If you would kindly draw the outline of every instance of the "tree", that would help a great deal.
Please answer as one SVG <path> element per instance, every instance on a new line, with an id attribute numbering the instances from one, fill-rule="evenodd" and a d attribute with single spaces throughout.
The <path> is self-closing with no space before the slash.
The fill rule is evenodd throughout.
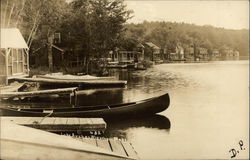
<path id="1" fill-rule="evenodd" d="M 73 0 L 70 4 L 71 12 L 67 15 L 67 19 L 63 25 L 61 29 L 66 33 L 70 33 L 70 38 L 65 38 L 69 40 L 66 42 L 74 45 L 72 46 L 76 46 L 82 51 L 81 54 L 84 54 L 88 59 L 92 58 L 96 58 L 105 57 L 110 50 L 112 50 L 120 44 L 121 39 L 123 39 L 124 25 L 126 21 L 130 18 L 131 11 L 127 10 L 123 0 L 112 0 L 114 1 L 106 0 L 84 0 L 86 1 L 78 0 Z"/>

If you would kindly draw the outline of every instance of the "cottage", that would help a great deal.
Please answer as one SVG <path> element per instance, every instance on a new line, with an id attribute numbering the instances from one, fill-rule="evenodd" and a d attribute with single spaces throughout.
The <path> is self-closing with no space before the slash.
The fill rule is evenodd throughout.
<path id="1" fill-rule="evenodd" d="M 174 53 L 170 53 L 170 60 L 179 61 L 183 61 L 185 59 L 184 54 L 184 49 L 179 43 L 177 46 L 176 44 L 175 51 Z"/>
<path id="2" fill-rule="evenodd" d="M 231 49 L 232 48 L 226 47 L 222 49 L 221 52 L 221 59 L 224 60 L 239 60 L 239 58 L 240 54 L 239 51 Z"/>
<path id="3" fill-rule="evenodd" d="M 133 51 L 120 50 L 119 52 L 118 50 L 118 61 L 122 63 L 133 63 L 135 59 L 135 54 L 137 54 Z"/>
<path id="4" fill-rule="evenodd" d="M 6 84 L 8 83 L 8 79 L 10 79 L 17 76 L 27 76 L 29 73 L 29 60 L 28 47 L 21 33 L 20 33 L 19 29 L 15 28 L 7 28 L 5 29 L 1 29 L 1 40 L 0 45 L 1 43 L 0 50 L 0 85 L 5 83 Z"/>
<path id="5" fill-rule="evenodd" d="M 212 55 L 210 56 L 215 57 L 219 57 L 220 55 L 219 50 L 217 49 L 213 49 L 212 51 Z"/>
<path id="6" fill-rule="evenodd" d="M 191 60 L 189 61 L 194 60 L 195 54 L 195 49 L 194 45 L 189 45 L 189 46 L 185 48 L 185 53 L 184 51 L 185 56 L 184 54 L 186 60 Z"/>
<path id="7" fill-rule="evenodd" d="M 165 61 L 169 60 L 169 54 L 167 48 L 168 47 L 163 47 L 165 48 L 161 48 L 160 52 L 161 52 L 164 62 Z"/>
<path id="8" fill-rule="evenodd" d="M 160 52 L 160 48 L 151 42 L 146 42 L 144 46 L 145 46 L 145 59 L 155 62 L 161 61 Z"/>
<path id="9" fill-rule="evenodd" d="M 129 63 L 140 62 L 144 60 L 144 47 L 143 45 L 139 43 L 132 51 L 128 51 L 124 49 L 120 49 L 120 51 L 117 47 L 114 51 L 110 51 L 108 57 L 108 61 L 109 59 L 110 63 Z"/>
<path id="10" fill-rule="evenodd" d="M 239 57 L 240 55 L 239 51 L 235 50 L 233 53 L 234 58 L 235 57 Z"/>
<path id="11" fill-rule="evenodd" d="M 231 49 L 227 47 L 228 48 L 223 49 L 222 54 L 223 57 L 233 57 L 234 51 Z"/>
<path id="12" fill-rule="evenodd" d="M 201 48 L 196 49 L 198 50 L 198 54 L 200 57 L 204 57 L 208 56 L 208 50 L 205 48 L 199 47 Z"/>

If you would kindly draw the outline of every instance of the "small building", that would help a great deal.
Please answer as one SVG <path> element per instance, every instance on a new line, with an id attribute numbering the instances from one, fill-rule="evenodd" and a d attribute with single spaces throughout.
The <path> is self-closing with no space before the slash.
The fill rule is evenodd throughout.
<path id="1" fill-rule="evenodd" d="M 170 58 L 169 59 L 170 55 L 168 52 L 168 51 L 167 47 L 163 47 L 165 48 L 161 48 L 161 54 L 163 58 L 163 59 L 166 63 Z"/>
<path id="2" fill-rule="evenodd" d="M 235 57 L 239 57 L 240 55 L 239 51 L 235 50 L 233 53 L 234 58 Z"/>
<path id="3" fill-rule="evenodd" d="M 185 59 L 189 61 L 190 61 L 194 60 L 195 56 L 195 49 L 194 45 L 190 45 L 186 47 L 184 53 Z"/>
<path id="4" fill-rule="evenodd" d="M 0 33 L 1 37 L 0 46 L 0 85 L 5 83 L 6 84 L 8 83 L 8 79 L 19 76 L 28 76 L 29 72 L 29 61 L 28 46 L 18 28 L 2 28 Z"/>
<path id="5" fill-rule="evenodd" d="M 144 47 L 143 45 L 139 43 L 132 51 L 128 51 L 124 49 L 120 49 L 116 48 L 114 51 L 110 51 L 108 56 L 108 60 L 113 63 L 127 63 L 142 62 L 144 59 Z"/>
<path id="6" fill-rule="evenodd" d="M 227 48 L 223 50 L 222 55 L 224 57 L 233 57 L 234 53 L 235 52 L 231 49 L 227 47 Z"/>
<path id="7" fill-rule="evenodd" d="M 220 55 L 220 53 L 218 49 L 213 49 L 212 52 L 211 56 L 214 57 L 219 57 Z"/>
<path id="8" fill-rule="evenodd" d="M 146 42 L 144 46 L 145 46 L 145 59 L 155 62 L 161 61 L 160 50 L 160 48 L 153 43 L 151 42 Z"/>
<path id="9" fill-rule="evenodd" d="M 220 60 L 221 55 L 219 49 L 212 49 L 210 55 L 210 60 L 214 61 L 219 60 Z"/>
<path id="10" fill-rule="evenodd" d="M 199 56 L 204 57 L 208 55 L 208 50 L 205 48 L 200 47 L 200 48 L 197 49 L 198 51 Z"/>
<path id="11" fill-rule="evenodd" d="M 226 47 L 222 49 L 221 50 L 221 59 L 224 60 L 239 60 L 240 53 L 239 52 L 239 51 L 231 49 L 232 48 Z"/>
<path id="12" fill-rule="evenodd" d="M 208 49 L 200 47 L 197 47 L 196 56 L 196 60 L 208 60 L 209 59 L 208 50 Z"/>
<path id="13" fill-rule="evenodd" d="M 175 51 L 174 53 L 170 53 L 170 60 L 179 61 L 183 61 L 185 59 L 184 54 L 184 49 L 179 43 L 177 46 L 176 44 Z"/>
<path id="14" fill-rule="evenodd" d="M 122 50 L 118 51 L 118 62 L 123 63 L 134 63 L 136 52 L 135 51 L 131 51 Z"/>

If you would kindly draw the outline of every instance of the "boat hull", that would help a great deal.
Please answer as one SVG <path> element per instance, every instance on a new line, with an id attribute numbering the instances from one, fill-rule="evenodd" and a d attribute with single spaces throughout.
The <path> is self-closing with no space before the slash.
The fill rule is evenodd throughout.
<path id="1" fill-rule="evenodd" d="M 39 112 L 36 110 L 20 110 L 11 108 L 3 107 L 5 108 L 0 108 L 0 115 L 5 116 L 40 116 L 45 117 L 43 116 L 60 117 L 100 117 L 104 118 L 117 117 L 121 118 L 126 117 L 135 117 L 152 115 L 161 112 L 165 110 L 169 107 L 170 99 L 168 94 L 164 94 L 164 95 L 154 98 L 149 99 L 142 101 L 119 106 L 119 107 L 106 106 L 106 108 L 104 109 L 83 110 L 81 109 L 85 107 L 77 108 L 71 108 L 62 110 L 58 109 L 54 109 L 52 113 L 48 111 L 52 109 L 48 109 L 47 108 L 48 112 L 44 112 L 45 108 Z"/>

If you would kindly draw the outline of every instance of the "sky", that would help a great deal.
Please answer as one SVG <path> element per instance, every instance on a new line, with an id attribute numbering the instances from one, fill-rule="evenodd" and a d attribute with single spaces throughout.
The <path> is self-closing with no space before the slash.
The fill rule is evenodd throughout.
<path id="1" fill-rule="evenodd" d="M 158 0 L 154 1 L 146 0 L 125 0 L 126 5 L 127 3 L 127 8 L 134 11 L 134 17 L 127 22 L 130 23 L 139 23 L 145 20 L 150 21 L 165 21 L 178 22 L 193 23 L 199 25 L 211 25 L 216 27 L 220 27 L 230 29 L 249 29 L 249 0 L 231 0 L 233 1 L 225 0 L 216 0 L 212 1 L 204 0 L 169 0 Z"/>

